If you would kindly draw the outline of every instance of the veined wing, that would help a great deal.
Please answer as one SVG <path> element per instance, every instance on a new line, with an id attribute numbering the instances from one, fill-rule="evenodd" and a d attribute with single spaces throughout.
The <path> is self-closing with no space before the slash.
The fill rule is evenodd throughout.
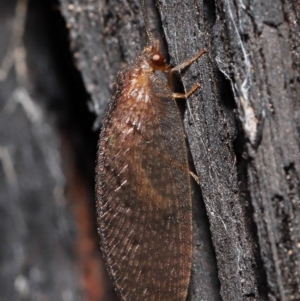
<path id="1" fill-rule="evenodd" d="M 157 77 L 151 76 L 152 92 L 148 102 L 135 102 L 120 98 L 118 102 L 110 108 L 109 119 L 104 122 L 105 126 L 99 143 L 99 160 L 97 168 L 97 195 L 98 221 L 103 253 L 111 275 L 119 293 L 123 300 L 183 301 L 186 296 L 190 273 L 192 240 L 191 227 L 191 198 L 186 149 L 181 121 L 176 104 L 168 88 Z"/>

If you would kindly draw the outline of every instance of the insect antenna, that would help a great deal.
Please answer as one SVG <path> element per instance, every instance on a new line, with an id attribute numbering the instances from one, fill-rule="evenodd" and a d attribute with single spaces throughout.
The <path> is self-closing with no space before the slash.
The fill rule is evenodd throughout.
<path id="1" fill-rule="evenodd" d="M 149 42 L 146 44 L 154 45 L 155 43 L 154 37 L 153 36 L 150 30 L 148 16 L 147 7 L 145 3 L 146 0 L 141 0 L 141 6 L 142 14 L 144 22 L 145 29 Z"/>

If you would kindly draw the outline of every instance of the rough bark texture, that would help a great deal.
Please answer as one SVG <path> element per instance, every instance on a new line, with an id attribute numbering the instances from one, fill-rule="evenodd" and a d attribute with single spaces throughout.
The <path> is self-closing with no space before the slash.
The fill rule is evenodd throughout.
<path id="1" fill-rule="evenodd" d="M 55 2 L 49 1 L 6 0 L 0 2 L 0 297 L 1 301 L 18 300 L 87 300 L 92 301 L 109 300 L 109 288 L 105 290 L 104 270 L 98 245 L 95 226 L 93 195 L 94 168 L 96 141 L 91 130 L 94 118 L 88 111 L 86 104 L 87 96 L 80 75 L 74 66 L 70 53 L 65 24 Z"/>
<path id="2" fill-rule="evenodd" d="M 300 26 L 296 8 L 296 2 L 286 1 L 260 1 L 246 5 L 225 1 L 217 3 L 217 10 L 221 23 L 225 18 L 228 41 L 224 46 L 230 49 L 232 53 L 228 57 L 231 67 L 226 70 L 226 66 L 220 69 L 225 75 L 229 74 L 233 84 L 238 113 L 243 129 L 243 133 L 246 143 L 248 186 L 254 211 L 254 219 L 257 229 L 259 246 L 268 285 L 267 293 L 270 300 L 300 300 L 300 283 L 299 242 L 300 238 L 299 219 L 299 174 L 300 170 L 299 151 L 299 74 Z"/>
<path id="3" fill-rule="evenodd" d="M 67 300 L 68 296 L 76 300 L 80 300 L 78 292 L 78 277 L 74 263 L 74 255 L 72 251 L 72 242 L 74 238 L 74 221 L 67 208 L 66 199 L 63 195 L 65 180 L 62 169 L 61 159 L 57 152 L 59 145 L 59 140 L 52 127 L 46 120 L 41 107 L 35 103 L 29 93 L 29 86 L 26 78 L 27 66 L 22 65 L 24 61 L 25 50 L 22 38 L 27 11 L 26 1 L 18 4 L 14 1 L 1 1 L 0 6 L 1 38 L 1 77 L 0 96 L 1 106 L 0 129 L 0 225 L 1 240 L 0 257 L 0 300 L 38 300 L 45 296 L 53 300 Z M 14 61 L 13 53 L 16 49 L 20 52 L 16 55 L 18 62 Z M 46 97 L 40 94 L 38 98 L 42 104 Z"/>
<path id="4" fill-rule="evenodd" d="M 169 55 L 172 66 L 190 57 L 204 47 L 209 51 L 179 75 L 183 85 L 178 84 L 178 89 L 188 90 L 196 81 L 202 86 L 182 106 L 184 113 L 184 123 L 193 163 L 200 180 L 200 187 L 194 188 L 194 255 L 189 300 L 273 300 L 300 300 L 300 158 L 299 153 L 300 133 L 300 6 L 296 0 L 263 0 L 251 1 L 223 0 L 208 1 L 202 0 L 160 0 L 154 1 L 148 0 L 150 25 L 155 36 L 160 39 L 165 53 Z M 99 128 L 111 94 L 115 76 L 120 69 L 133 60 L 145 44 L 145 33 L 138 0 L 59 0 L 70 33 L 71 49 L 87 90 L 91 96 L 90 108 L 98 115 L 94 127 Z M 8 150 L 11 141 L 21 141 L 17 149 L 28 149 L 26 160 L 31 152 L 39 153 L 39 149 L 29 149 L 46 143 L 22 142 L 18 134 L 36 137 L 45 133 L 41 126 L 30 125 L 31 119 L 26 117 L 27 111 L 22 106 L 12 114 L 21 114 L 14 120 L 11 114 L 7 120 L 0 116 L 1 134 L 7 135 L 1 143 L 0 154 L 2 166 L 1 199 L 1 231 L 8 237 L 9 222 L 18 219 L 13 237 L 0 250 L 1 262 L 7 262 L 7 267 L 1 263 L 1 291 L 5 290 L 4 300 L 16 300 L 11 283 L 15 280 L 15 289 L 24 288 L 24 278 L 16 278 L 21 267 L 16 267 L 19 261 L 6 259 L 13 247 L 8 244 L 20 244 L 22 233 L 22 214 L 29 219 L 26 209 L 13 202 L 6 203 L 5 200 L 19 200 L 24 190 L 13 188 L 16 175 L 10 173 Z M 52 268 L 64 271 L 67 287 L 76 296 L 73 300 L 79 300 L 73 262 L 59 243 L 45 230 L 42 235 L 47 245 L 55 244 L 62 261 L 52 258 L 41 270 L 54 281 L 49 299 L 62 300 L 55 292 L 60 292 Z M 52 179 L 51 172 L 43 165 L 47 160 L 43 163 L 33 162 L 28 166 L 38 175 L 42 174 L 45 179 L 30 174 L 32 180 L 30 185 L 37 183 L 30 191 L 42 191 L 39 200 L 52 191 L 58 178 Z M 68 227 L 73 227 L 72 215 L 65 214 L 65 206 L 48 208 L 44 203 L 38 202 L 46 215 L 40 220 L 39 227 L 48 217 L 52 220 L 67 220 Z M 10 94 L 24 99 L 24 94 L 20 94 L 20 83 L 12 78 L 1 91 L 1 99 L 8 99 Z M 51 149 L 57 149 L 56 137 L 50 132 L 43 138 Z M 8 8 L 13 9 L 15 1 L 7 1 L 6 7 L 1 1 L 1 17 Z M 9 31 L 1 28 L 1 41 L 8 39 Z M 48 96 L 57 83 L 51 82 L 49 91 L 43 92 Z M 51 209 L 59 214 L 51 217 Z M 32 226 L 27 233 L 34 233 Z M 39 300 L 32 295 L 30 300 Z M 55 164 L 60 165 L 58 158 Z"/>

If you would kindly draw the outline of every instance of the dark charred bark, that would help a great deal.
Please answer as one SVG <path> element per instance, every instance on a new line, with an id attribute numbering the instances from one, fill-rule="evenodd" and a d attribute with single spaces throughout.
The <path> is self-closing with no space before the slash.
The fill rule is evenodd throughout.
<path id="1" fill-rule="evenodd" d="M 198 0 L 156 1 L 147 0 L 149 7 L 150 26 L 155 37 L 159 39 L 172 65 L 177 65 L 203 48 L 207 48 L 207 53 L 180 74 L 177 90 L 188 90 L 196 81 L 202 86 L 184 103 L 180 104 L 184 113 L 184 123 L 194 168 L 200 180 L 200 187 L 194 186 L 194 255 L 189 300 L 300 300 L 300 183 L 299 133 L 300 129 L 300 7 L 297 1 L 283 1 L 263 0 L 253 1 L 219 0 L 212 1 Z M 70 36 L 71 49 L 87 90 L 92 98 L 89 106 L 96 114 L 95 130 L 99 128 L 111 94 L 116 73 L 135 58 L 146 42 L 139 0 L 113 0 L 107 1 L 87 0 L 59 0 Z M 17 218 L 13 206 L 23 214 L 21 205 L 4 200 L 17 200 L 24 190 L 10 187 L 15 180 L 13 175 L 1 183 L 1 208 Z M 21 114 L 10 121 L 1 115 L 0 121 L 13 129 L 3 133 L 11 137 L 1 142 L 1 161 L 11 140 L 20 141 L 14 132 L 26 134 L 26 127 L 15 128 L 25 115 L 20 109 L 13 114 Z M 37 161 L 31 163 L 30 168 L 47 178 L 39 180 L 45 185 L 32 190 L 40 191 L 39 200 L 56 186 Z M 70 290 L 75 292 L 78 288 L 73 270 L 76 263 L 60 250 L 66 267 L 56 267 L 66 272 Z M 0 95 L 4 99 L 20 86 L 20 82 L 12 77 L 4 87 Z M 20 243 L 21 228 L 6 243 L 9 247 L 13 242 Z M 15 274 L 1 270 L 1 279 L 12 279 Z M 46 96 L 57 90 L 57 83 L 53 83 L 50 90 L 43 91 Z M 8 218 L 3 223 L 4 233 L 8 233 L 9 225 Z M 66 217 L 68 227 L 73 228 L 72 217 Z M 78 98 L 73 94 L 74 98 L 86 106 L 85 97 Z M 49 141 L 49 147 L 56 148 L 54 136 Z M 50 236 L 43 234 L 46 243 L 53 243 Z M 91 181 L 90 172 L 80 174 Z M 68 81 L 71 73 L 63 73 L 64 80 Z M 29 124 L 28 135 L 36 135 Z M 58 211 L 63 215 L 66 209 L 63 205 Z M 5 1 L 11 5 L 11 16 L 15 2 Z M 2 163 L 4 179 L 7 166 Z M 44 273 L 54 277 L 45 266 Z M 0 255 L 6 260 L 4 248 Z M 80 123 L 80 112 L 75 119 Z M 85 153 L 82 158 L 93 157 Z M 84 133 L 92 132 L 91 126 Z M 59 291 L 55 284 L 51 289 Z M 66 124 L 76 126 L 74 121 Z M 74 84 L 68 90 L 76 89 Z M 20 149 L 26 140 L 20 142 Z M 49 213 L 48 207 L 42 208 Z"/>
<path id="2" fill-rule="evenodd" d="M 60 156 L 58 155 L 59 139 L 53 128 L 47 120 L 41 107 L 58 92 L 56 87 L 46 94 L 37 92 L 35 96 L 30 94 L 32 82 L 27 77 L 29 72 L 25 63 L 26 51 L 24 44 L 24 32 L 28 12 L 27 1 L 1 1 L 0 6 L 1 47 L 0 64 L 1 68 L 0 97 L 1 106 L 0 125 L 0 223 L 1 227 L 0 270 L 0 300 L 38 300 L 44 296 L 48 299 L 59 300 L 63 295 L 70 296 L 76 300 L 80 300 L 74 253 L 72 249 L 72 243 L 75 237 L 74 220 L 68 211 L 66 200 L 63 194 L 65 183 Z M 35 57 L 41 64 L 47 60 L 47 53 L 42 53 L 31 48 L 39 58 Z M 33 38 L 35 31 L 27 34 L 27 38 Z M 52 73 L 49 78 L 56 79 Z M 38 20 L 34 18 L 33 22 Z"/>
<path id="3" fill-rule="evenodd" d="M 88 110 L 86 103 L 88 96 L 82 83 L 81 76 L 74 66 L 69 48 L 68 33 L 57 3 L 50 1 L 7 0 L 0 3 L 0 154 L 0 300 L 94 300 L 110 300 L 104 289 L 103 268 L 96 233 L 93 196 L 94 186 L 94 163 L 97 137 L 92 131 L 94 116 Z"/>

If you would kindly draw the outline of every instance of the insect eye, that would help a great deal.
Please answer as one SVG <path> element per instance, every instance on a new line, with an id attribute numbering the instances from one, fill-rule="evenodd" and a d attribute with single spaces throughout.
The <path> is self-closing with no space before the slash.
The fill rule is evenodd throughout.
<path id="1" fill-rule="evenodd" d="M 158 54 L 160 53 L 156 53 L 152 55 L 151 60 L 152 64 L 156 66 L 161 66 L 165 65 L 165 60 L 163 56 L 164 55 Z"/>

